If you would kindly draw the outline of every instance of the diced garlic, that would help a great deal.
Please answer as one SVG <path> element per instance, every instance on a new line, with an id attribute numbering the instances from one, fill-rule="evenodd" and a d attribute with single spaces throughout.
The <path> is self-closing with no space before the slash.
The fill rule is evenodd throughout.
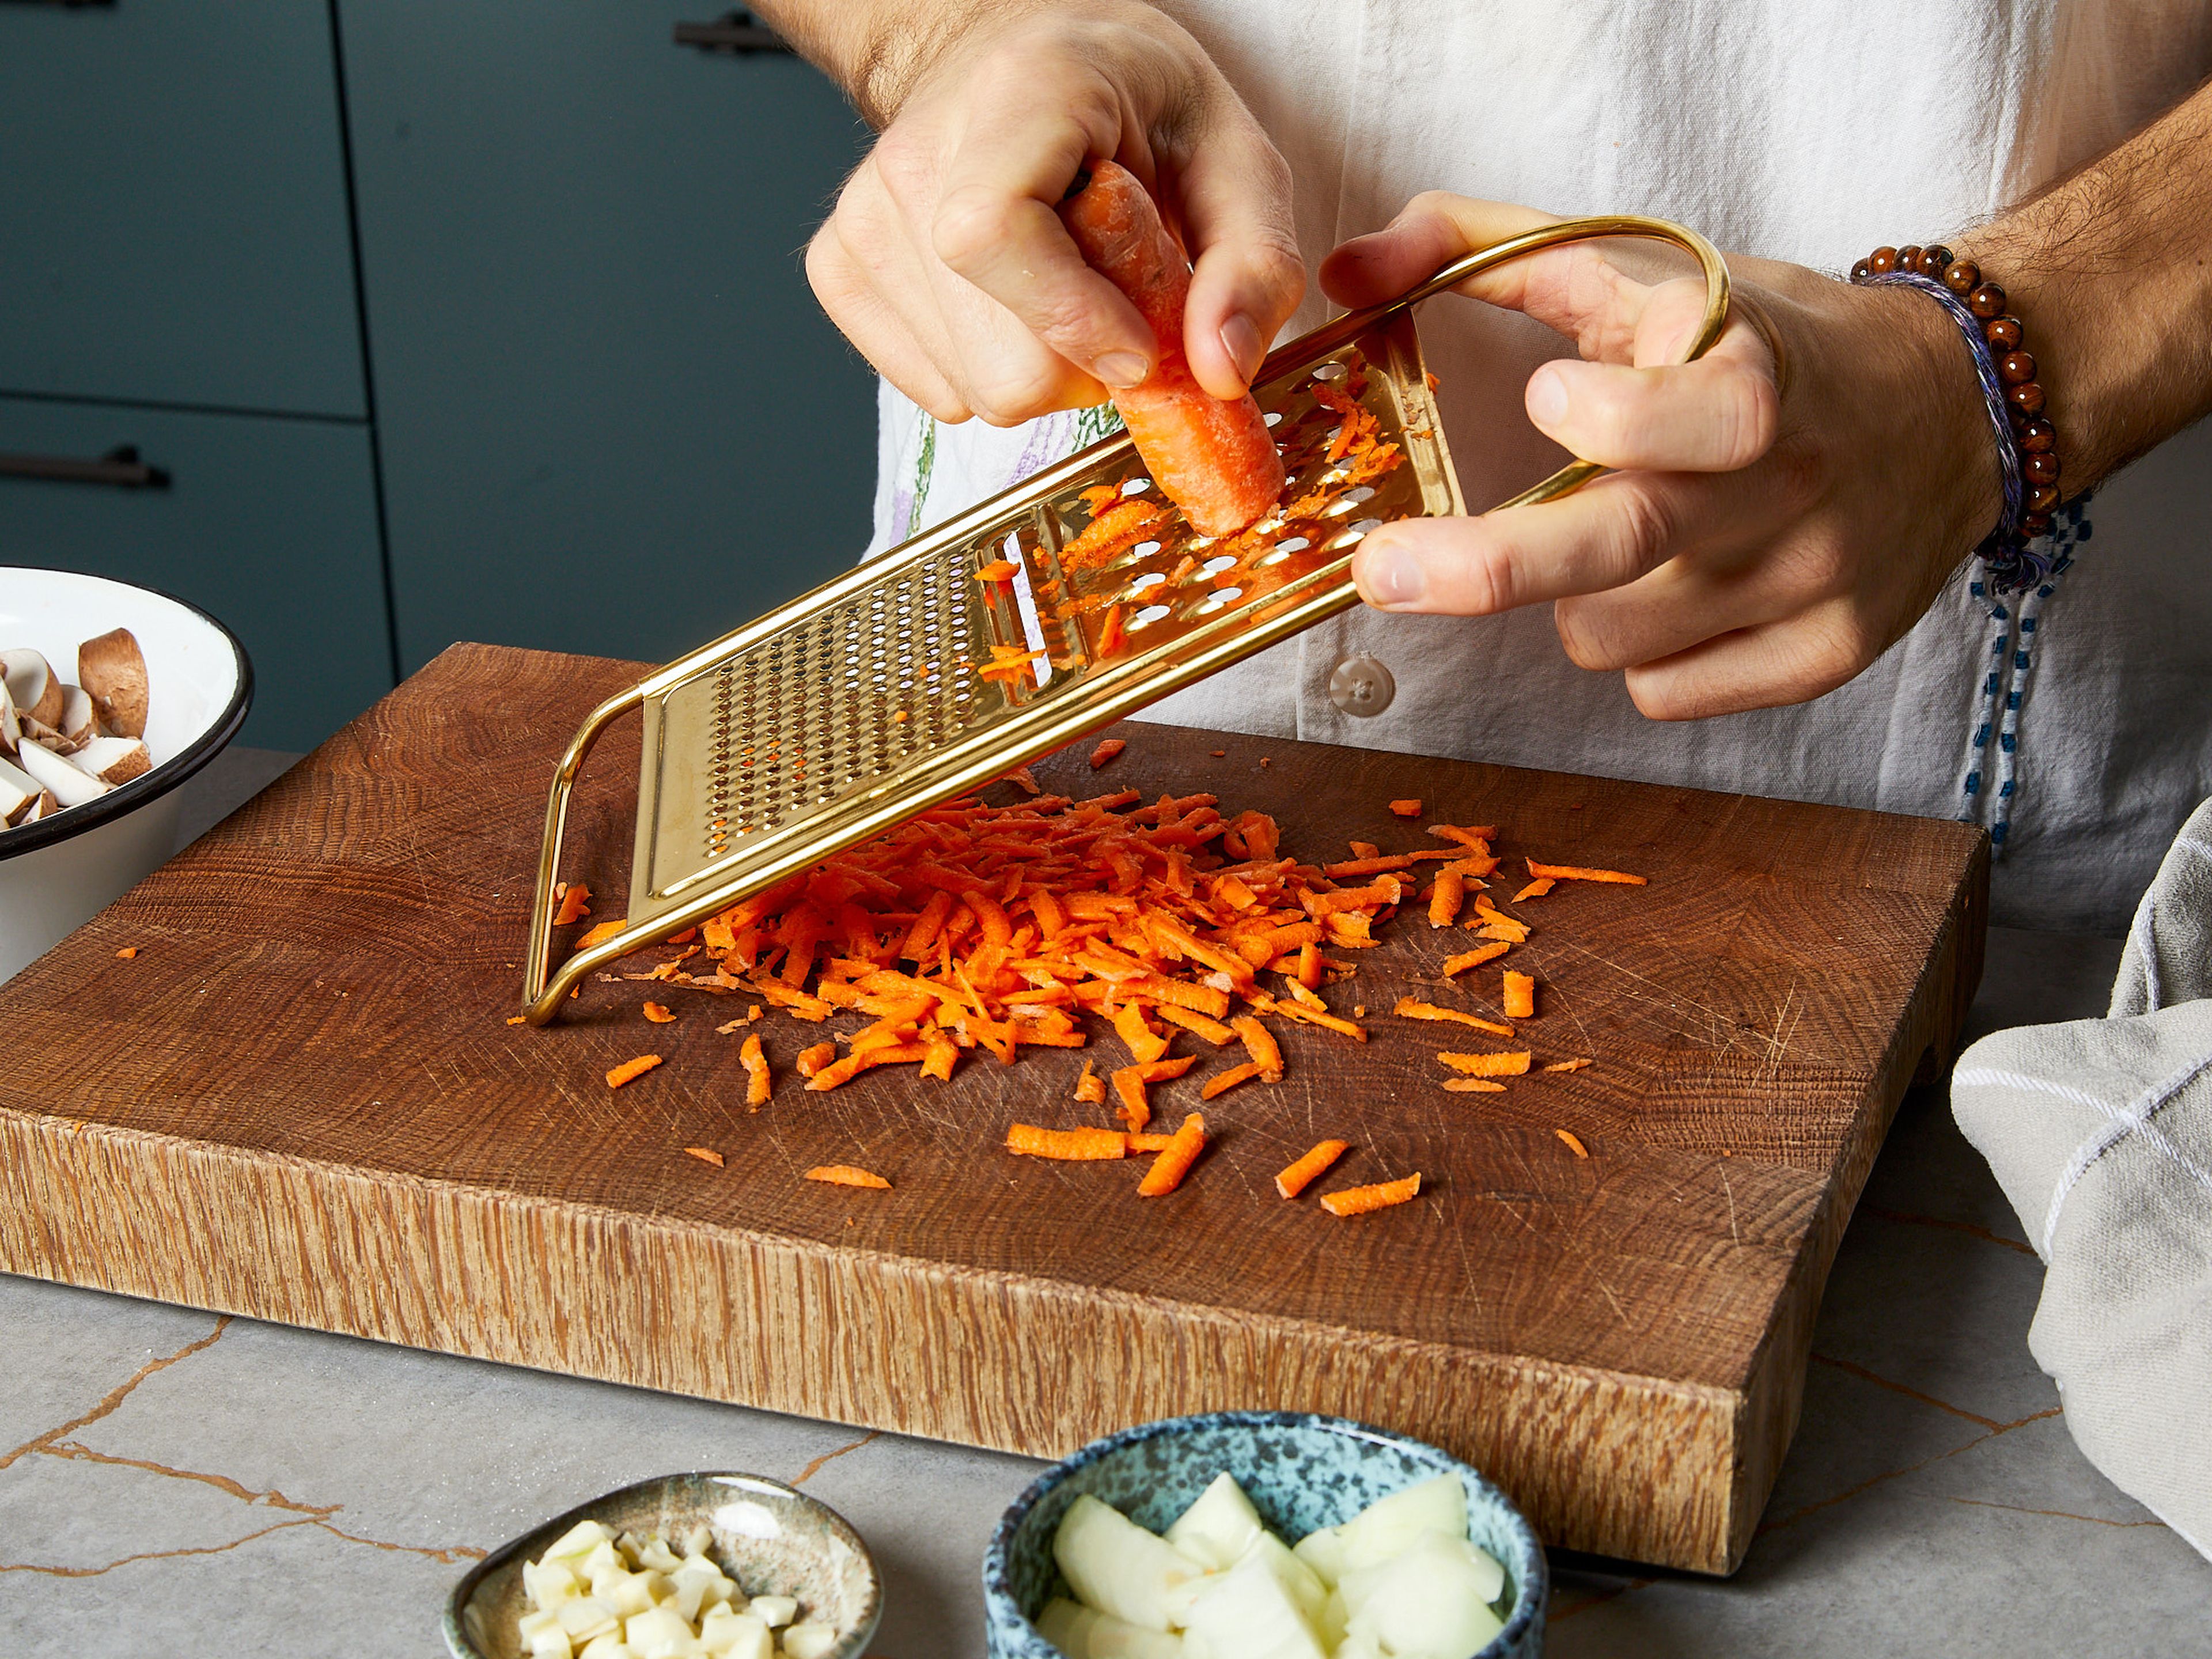
<path id="1" fill-rule="evenodd" d="M 547 1560 L 524 1565 L 522 1574 L 526 1593 L 534 1607 L 544 1608 L 580 1595 L 582 1588 L 565 1561 Z"/>
<path id="2" fill-rule="evenodd" d="M 522 1616 L 518 1624 L 519 1633 L 526 1646 L 532 1640 L 538 1631 L 548 1628 L 561 1628 L 557 1613 L 550 1610 L 539 1610 Z"/>
<path id="3" fill-rule="evenodd" d="M 540 1629 L 530 1638 L 528 1650 L 532 1659 L 573 1659 L 574 1649 L 568 1633 L 556 1625 Z"/>
<path id="4" fill-rule="evenodd" d="M 787 1659 L 824 1659 L 837 1645 L 839 1638 L 836 1627 L 825 1624 L 807 1622 L 793 1625 L 783 1632 L 779 1644 Z"/>
<path id="5" fill-rule="evenodd" d="M 749 1611 L 773 1630 L 790 1625 L 796 1617 L 799 1605 L 795 1598 L 771 1595 L 753 1597 L 750 1601 Z"/>
<path id="6" fill-rule="evenodd" d="M 540 1559 L 547 1562 L 587 1555 L 596 1546 L 611 1540 L 612 1534 L 602 1522 L 588 1519 L 579 1522 L 546 1549 Z"/>
<path id="7" fill-rule="evenodd" d="M 586 1646 L 578 1656 L 576 1659 L 637 1659 L 634 1650 L 621 1640 L 619 1632 L 611 1632 L 596 1638 Z"/>
<path id="8" fill-rule="evenodd" d="M 586 1596 L 562 1602 L 554 1610 L 561 1626 L 574 1643 L 586 1643 L 600 1635 L 617 1629 L 619 1622 L 613 1610 L 595 1596 Z"/>
<path id="9" fill-rule="evenodd" d="M 725 1607 L 711 1610 L 699 1627 L 702 1643 L 708 1653 L 719 1659 L 773 1659 L 774 1638 L 767 1625 L 760 1618 L 746 1613 L 733 1613 Z"/>
<path id="10" fill-rule="evenodd" d="M 690 1558 L 704 1558 L 712 1545 L 712 1530 L 703 1522 L 696 1522 L 685 1534 L 682 1542 L 684 1556 Z"/>

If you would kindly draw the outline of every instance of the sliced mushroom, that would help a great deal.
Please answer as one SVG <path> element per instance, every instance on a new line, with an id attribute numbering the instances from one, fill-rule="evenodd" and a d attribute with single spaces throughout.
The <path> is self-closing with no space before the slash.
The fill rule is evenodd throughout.
<path id="1" fill-rule="evenodd" d="M 149 678 L 145 661 L 133 635 L 126 629 L 119 628 L 81 644 L 78 653 L 79 684 L 90 694 L 103 727 L 109 732 L 130 738 L 144 737 L 149 708 Z"/>
<path id="2" fill-rule="evenodd" d="M 58 726 L 64 737 L 73 746 L 79 748 L 104 734 L 95 714 L 94 701 L 87 691 L 78 686 L 64 685 L 64 709 Z"/>
<path id="3" fill-rule="evenodd" d="M 58 729 L 36 718 L 26 714 L 21 717 L 21 732 L 22 739 L 30 745 L 40 746 L 57 754 L 66 753 L 73 747 Z"/>
<path id="4" fill-rule="evenodd" d="M 34 822 L 64 810 L 61 803 L 52 791 L 42 791 L 28 809 L 23 821 Z"/>
<path id="5" fill-rule="evenodd" d="M 149 771 L 153 763 L 144 743 L 136 738 L 110 736 L 91 738 L 70 760 L 74 766 L 110 786 L 118 786 Z"/>
<path id="6" fill-rule="evenodd" d="M 12 697 L 8 694 L 3 676 L 0 677 L 0 753 L 14 755 L 20 739 L 20 725 Z"/>
<path id="7" fill-rule="evenodd" d="M 27 647 L 0 651 L 0 674 L 20 714 L 40 720 L 50 726 L 58 726 L 64 698 L 62 684 L 40 653 Z"/>
<path id="8" fill-rule="evenodd" d="M 8 762 L 0 759 L 0 823 L 11 826 L 24 818 L 42 792 L 40 785 L 28 775 Z"/>
<path id="9" fill-rule="evenodd" d="M 70 761 L 35 744 L 25 744 L 19 751 L 22 769 L 32 775 L 64 807 L 84 804 L 108 793 L 112 786 L 76 766 Z"/>

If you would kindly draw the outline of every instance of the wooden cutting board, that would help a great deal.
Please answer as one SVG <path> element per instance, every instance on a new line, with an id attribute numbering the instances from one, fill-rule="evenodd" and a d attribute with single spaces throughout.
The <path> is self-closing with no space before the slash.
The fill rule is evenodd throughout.
<path id="1" fill-rule="evenodd" d="M 593 982 L 556 1028 L 509 1027 L 545 789 L 560 749 L 589 708 L 641 671 L 606 660 L 458 646 L 0 993 L 0 1030 L 36 1036 L 37 1060 L 0 1072 L 0 1269 L 387 1340 L 1048 1456 L 1127 1423 L 1217 1407 L 1315 1408 L 1406 1430 L 1462 1454 L 1499 1480 L 1556 1544 L 1711 1572 L 1739 1562 L 1795 1425 L 1815 1307 L 1839 1237 L 1895 1106 L 1924 1056 L 1946 1054 L 1979 973 L 1987 867 L 1980 832 L 1949 823 L 1146 725 L 1100 775 L 1072 753 L 1036 769 L 1048 788 L 1205 791 L 1279 817 L 1286 849 L 1319 861 L 1359 838 L 1398 849 L 1435 844 L 1384 804 L 1417 795 L 1433 820 L 1503 824 L 1502 852 L 1646 872 L 1645 889 L 1572 884 L 1517 908 L 1537 930 L 1513 957 L 1544 981 L 1537 1059 L 1594 1056 L 1588 1071 L 1525 1078 L 1496 1096 L 1443 1093 L 1434 1050 L 1485 1045 L 1385 1014 L 1405 992 L 1475 1007 L 1498 992 L 1494 968 L 1440 988 L 1436 966 L 1468 937 L 1402 915 L 1333 999 L 1366 1006 L 1374 1041 L 1287 1029 L 1288 1077 L 1209 1104 L 1217 1143 L 1179 1194 L 1139 1201 L 1139 1164 L 1051 1165 L 999 1150 L 1006 1123 L 1097 1121 L 1070 1097 L 1080 1054 L 1028 1050 L 1013 1067 L 972 1057 L 942 1086 L 886 1069 L 826 1096 L 801 1092 L 789 1065 L 823 1030 L 774 1014 L 762 1025 L 781 1083 L 769 1106 L 749 1114 L 729 1019 L 744 999 Z M 569 845 L 605 919 L 625 894 L 636 758 L 611 738 L 588 770 Z M 1356 1143 L 1326 1186 L 1423 1172 L 1415 1203 L 1352 1221 L 1274 1195 L 1272 1173 L 1326 1135 Z M 800 1171 L 835 1161 L 881 1170 L 890 1193 L 823 1187 Z M 1192 1105 L 1211 1060 L 1154 1096 L 1170 1123 Z M 617 1094 L 601 1074 L 645 1050 L 668 1063 Z M 675 1024 L 642 1022 L 647 991 L 678 1007 Z"/>

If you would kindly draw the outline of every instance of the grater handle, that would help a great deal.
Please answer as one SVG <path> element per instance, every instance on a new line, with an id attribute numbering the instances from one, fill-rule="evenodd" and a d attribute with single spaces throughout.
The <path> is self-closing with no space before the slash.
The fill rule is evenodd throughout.
<path id="1" fill-rule="evenodd" d="M 1681 362 L 1696 362 L 1717 341 L 1725 325 L 1729 307 L 1730 280 L 1723 255 L 1704 235 L 1674 222 L 1638 215 L 1611 215 L 1564 220 L 1487 246 L 1451 262 L 1396 301 L 1344 316 L 1273 352 L 1255 379 L 1261 380 L 1311 361 L 1426 300 L 1488 270 L 1532 252 L 1577 241 L 1624 237 L 1668 242 L 1695 258 L 1706 286 L 1706 304 L 1701 322 Z M 1607 469 L 1579 458 L 1535 485 L 1500 503 L 1493 510 L 1550 501 L 1569 494 Z"/>
<path id="2" fill-rule="evenodd" d="M 643 705 L 646 688 L 642 685 L 631 687 L 599 705 L 587 718 L 565 751 L 550 789 L 525 961 L 524 998 L 526 1018 L 534 1024 L 544 1024 L 557 1009 L 560 994 L 599 960 L 635 947 L 635 940 L 611 940 L 568 965 L 551 995 L 547 994 L 554 914 L 558 902 L 554 893 L 568 804 L 583 763 L 605 727 L 623 713 Z"/>

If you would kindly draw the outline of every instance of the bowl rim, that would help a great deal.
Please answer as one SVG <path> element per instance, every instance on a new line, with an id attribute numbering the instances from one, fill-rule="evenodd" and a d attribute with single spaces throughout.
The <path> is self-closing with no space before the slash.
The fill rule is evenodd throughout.
<path id="1" fill-rule="evenodd" d="M 678 1471 L 635 1481 L 588 1499 L 504 1542 L 471 1566 L 449 1593 L 441 1617 L 441 1631 L 452 1659 L 487 1659 L 468 1639 L 462 1626 L 463 1611 L 480 1583 L 541 1539 L 549 1543 L 610 1503 L 679 1481 L 732 1480 L 767 1487 L 822 1512 L 856 1552 L 866 1572 L 870 1597 L 854 1637 L 833 1654 L 832 1659 L 863 1653 L 879 1628 L 884 1600 L 882 1574 L 866 1539 L 844 1515 L 820 1499 L 774 1478 L 741 1470 L 710 1469 Z"/>
<path id="2" fill-rule="evenodd" d="M 1130 1446 L 1200 1428 L 1239 1427 L 1261 1429 L 1316 1427 L 1354 1439 L 1363 1438 L 1417 1450 L 1470 1482 L 1478 1493 L 1497 1499 L 1519 1526 L 1524 1562 L 1513 1568 L 1521 1589 L 1512 1613 L 1498 1633 L 1470 1659 L 1495 1659 L 1516 1651 L 1549 1600 L 1548 1563 L 1542 1541 L 1511 1498 L 1473 1467 L 1427 1442 L 1359 1420 L 1323 1413 L 1282 1410 L 1228 1410 L 1190 1414 L 1137 1425 L 1095 1439 L 1038 1475 L 1003 1514 L 985 1553 L 982 1577 L 987 1610 L 1006 1608 L 1042 1644 L 1032 1619 L 1018 1604 L 1009 1585 L 1008 1558 L 1014 1533 L 1042 1499 L 1075 1471 Z"/>
<path id="3" fill-rule="evenodd" d="M 131 588 L 179 606 L 212 627 L 230 645 L 238 669 L 234 695 L 214 722 L 183 750 L 138 776 L 90 802 L 30 824 L 0 830 L 0 862 L 84 834 L 175 789 L 199 771 L 236 736 L 251 708 L 255 687 L 251 660 L 239 637 L 219 619 L 191 602 L 151 586 L 92 573 L 62 570 L 49 567 L 0 564 L 0 574 L 15 570 L 76 578 Z"/>

